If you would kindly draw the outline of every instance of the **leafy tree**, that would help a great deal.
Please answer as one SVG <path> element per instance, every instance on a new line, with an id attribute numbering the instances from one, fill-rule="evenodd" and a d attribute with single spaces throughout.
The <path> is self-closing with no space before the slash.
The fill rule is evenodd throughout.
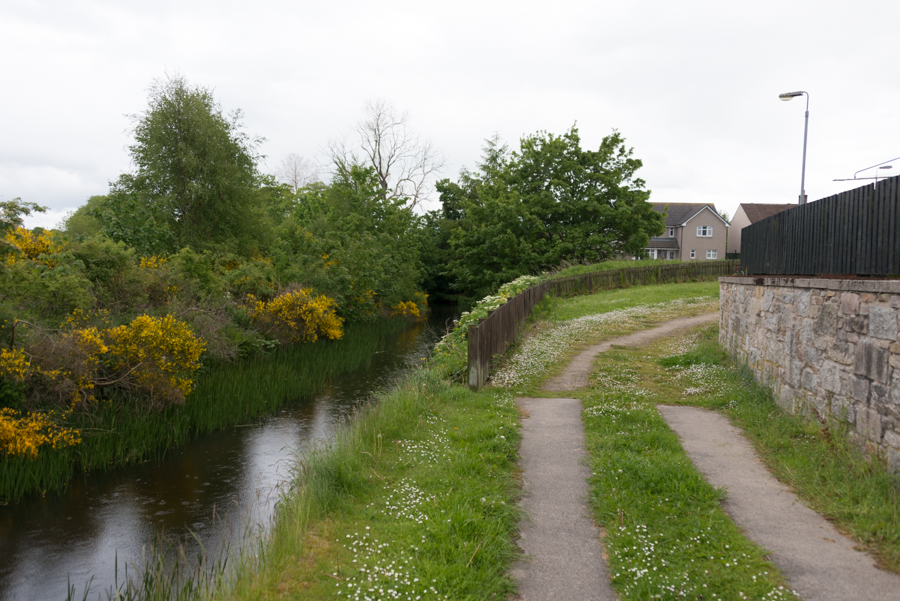
<path id="1" fill-rule="evenodd" d="M 259 179 L 256 148 L 262 140 L 251 138 L 241 131 L 240 110 L 226 117 L 208 89 L 189 85 L 181 76 L 154 83 L 150 90 L 147 111 L 135 116 L 134 143 L 129 150 L 137 172 L 121 177 L 114 185 L 107 205 L 109 219 L 98 218 L 112 238 L 134 244 L 143 252 L 152 252 L 146 243 L 132 240 L 151 225 L 159 235 L 167 229 L 171 232 L 171 242 L 165 242 L 171 252 L 185 246 L 200 250 L 209 249 L 228 250 L 245 255 L 255 252 L 266 229 L 265 214 L 256 201 Z"/>
<path id="2" fill-rule="evenodd" d="M 488 141 L 482 160 L 475 173 L 463 172 L 458 183 L 443 182 L 439 183 L 445 218 L 459 221 L 450 239 L 451 257 L 449 268 L 457 289 L 470 294 L 483 294 L 520 275 L 556 266 L 563 261 L 602 261 L 624 254 L 637 254 L 645 247 L 651 236 L 663 232 L 664 220 L 648 203 L 649 193 L 635 173 L 643 165 L 624 144 L 624 139 L 617 132 L 605 137 L 597 151 L 582 150 L 577 128 L 573 127 L 561 136 L 540 132 L 522 139 L 519 150 L 511 153 L 494 138 Z"/>
<path id="3" fill-rule="evenodd" d="M 8 234 L 23 226 L 23 221 L 22 217 L 29 215 L 33 212 L 45 212 L 47 208 L 32 202 L 24 202 L 18 197 L 8 201 L 0 201 L 0 257 L 15 250 L 11 244 L 6 239 Z"/>

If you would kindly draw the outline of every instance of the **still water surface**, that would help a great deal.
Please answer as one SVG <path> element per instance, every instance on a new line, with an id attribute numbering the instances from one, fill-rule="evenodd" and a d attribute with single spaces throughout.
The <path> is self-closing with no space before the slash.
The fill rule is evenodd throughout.
<path id="1" fill-rule="evenodd" d="M 447 320 L 458 317 L 453 308 L 434 306 L 429 321 L 387 338 L 365 367 L 332 379 L 318 395 L 285 403 L 277 413 L 189 443 L 163 460 L 75 479 L 63 496 L 31 499 L 13 506 L 0 507 L 0 600 L 65 600 L 68 582 L 74 585 L 79 599 L 90 579 L 91 599 L 110 590 L 114 582 L 117 558 L 121 583 L 124 563 L 138 564 L 143 549 L 154 543 L 161 532 L 168 539 L 188 540 L 187 549 L 196 553 L 200 542 L 207 551 L 240 545 L 249 529 L 256 532 L 267 528 L 281 486 L 290 478 L 294 458 L 312 445 L 328 442 L 340 420 L 428 354 Z"/>

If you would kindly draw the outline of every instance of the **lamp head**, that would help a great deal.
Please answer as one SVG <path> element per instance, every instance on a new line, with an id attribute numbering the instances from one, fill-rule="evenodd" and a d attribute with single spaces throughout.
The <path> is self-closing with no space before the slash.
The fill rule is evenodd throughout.
<path id="1" fill-rule="evenodd" d="M 783 101 L 790 101 L 792 98 L 803 95 L 803 91 L 797 91 L 795 92 L 783 93 L 778 96 Z"/>

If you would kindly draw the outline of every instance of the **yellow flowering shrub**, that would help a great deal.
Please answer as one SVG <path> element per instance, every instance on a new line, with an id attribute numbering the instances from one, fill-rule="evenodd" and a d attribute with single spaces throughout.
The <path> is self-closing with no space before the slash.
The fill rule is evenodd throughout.
<path id="1" fill-rule="evenodd" d="M 58 416 L 55 412 L 46 413 L 38 412 L 26 412 L 23 416 L 11 408 L 1 408 L 0 413 L 0 449 L 8 455 L 35 458 L 40 447 L 48 445 L 55 449 L 67 446 L 74 446 L 81 442 L 80 432 L 57 424 L 67 416 L 68 412 Z"/>
<path id="2" fill-rule="evenodd" d="M 403 301 L 392 307 L 392 316 L 398 316 L 414 318 L 420 318 L 420 313 L 419 308 L 415 302 L 411 301 Z"/>
<path id="3" fill-rule="evenodd" d="M 35 260 L 41 255 L 47 255 L 59 252 L 61 246 L 56 243 L 51 232 L 46 230 L 40 230 L 36 232 L 20 227 L 11 230 L 6 234 L 5 241 L 18 250 L 21 255 L 28 259 Z M 16 259 L 16 256 L 11 256 L 8 260 L 13 263 Z"/>
<path id="4" fill-rule="evenodd" d="M 0 349 L 0 376 L 6 376 L 16 381 L 20 382 L 24 380 L 27 374 L 30 364 L 29 358 L 22 350 L 16 349 L 5 349 Z"/>
<path id="5" fill-rule="evenodd" d="M 335 314 L 336 304 L 334 300 L 323 295 L 315 296 L 305 289 L 299 288 L 282 294 L 269 301 L 261 301 L 250 295 L 248 299 L 250 303 L 251 318 L 256 326 L 266 335 L 270 335 L 283 342 L 315 342 L 321 336 L 333 340 L 342 338 L 343 332 L 343 319 Z"/>
<path id="6" fill-rule="evenodd" d="M 152 407 L 156 408 L 175 403 L 182 403 L 193 387 L 193 374 L 200 366 L 200 358 L 205 348 L 205 343 L 193 334 L 189 326 L 171 315 L 160 317 L 140 315 L 129 324 L 107 330 L 110 361 L 116 369 L 127 374 L 139 388 L 149 395 Z"/>
<path id="7" fill-rule="evenodd" d="M 164 265 L 167 261 L 167 257 L 163 256 L 155 256 L 143 257 L 140 258 L 140 267 L 144 269 L 151 270 L 158 269 Z"/>

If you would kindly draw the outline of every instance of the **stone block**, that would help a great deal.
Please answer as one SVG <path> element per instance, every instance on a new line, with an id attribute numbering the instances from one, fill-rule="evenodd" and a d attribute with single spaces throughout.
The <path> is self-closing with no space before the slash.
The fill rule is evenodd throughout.
<path id="1" fill-rule="evenodd" d="M 893 375 L 891 390 L 891 399 L 895 405 L 900 405 L 900 370 L 896 370 Z"/>
<path id="2" fill-rule="evenodd" d="M 840 393 L 841 387 L 840 375 L 841 371 L 839 365 L 831 361 L 825 361 L 823 362 L 819 372 L 818 380 L 820 385 L 826 390 L 835 393 Z"/>
<path id="3" fill-rule="evenodd" d="M 845 320 L 845 324 L 844 328 L 858 334 L 866 335 L 868 328 L 868 319 L 866 316 L 858 315 Z"/>
<path id="4" fill-rule="evenodd" d="M 855 411 L 852 403 L 847 400 L 847 399 L 839 397 L 834 397 L 831 401 L 831 414 L 834 418 L 851 423 L 855 423 Z"/>
<path id="5" fill-rule="evenodd" d="M 881 442 L 883 429 L 881 416 L 873 409 L 859 407 L 857 411 L 856 421 L 857 433 L 866 440 L 877 444 Z"/>
<path id="6" fill-rule="evenodd" d="M 828 358 L 844 365 L 849 365 L 854 362 L 855 354 L 855 345 L 844 340 L 837 339 L 833 341 L 831 345 L 828 348 L 826 355 Z"/>
<path id="7" fill-rule="evenodd" d="M 900 295 L 891 295 L 890 306 L 895 309 L 900 309 Z"/>
<path id="8" fill-rule="evenodd" d="M 850 292 L 843 292 L 841 299 L 841 313 L 847 315 L 854 315 L 858 314 L 860 298 L 858 294 Z"/>
<path id="9" fill-rule="evenodd" d="M 790 386 L 782 386 L 780 394 L 775 397 L 777 403 L 781 409 L 791 414 L 795 413 L 795 403 L 796 393 Z"/>
<path id="10" fill-rule="evenodd" d="M 890 385 L 877 382 L 872 382 L 870 388 L 869 405 L 873 407 L 891 402 L 891 389 Z"/>
<path id="11" fill-rule="evenodd" d="M 866 377 L 851 376 L 848 380 L 850 387 L 850 396 L 854 399 L 863 403 L 868 403 L 868 399 L 870 387 L 870 382 Z"/>
<path id="12" fill-rule="evenodd" d="M 808 289 L 806 290 L 801 290 L 796 293 L 795 306 L 796 306 L 795 310 L 798 315 L 807 316 L 810 306 L 811 293 Z"/>
<path id="13" fill-rule="evenodd" d="M 794 302 L 794 295 L 790 293 L 782 293 L 781 300 L 781 302 L 788 305 L 792 305 Z"/>
<path id="14" fill-rule="evenodd" d="M 821 307 L 816 319 L 815 328 L 816 335 L 829 335 L 834 336 L 837 330 L 838 316 L 838 312 L 839 306 L 835 303 L 827 303 Z"/>
<path id="15" fill-rule="evenodd" d="M 887 447 L 886 452 L 888 465 L 888 469 L 895 474 L 900 474 L 900 450 L 892 447 Z"/>
<path id="16" fill-rule="evenodd" d="M 878 305 L 872 305 L 869 310 L 869 336 L 885 340 L 897 340 L 898 330 L 898 323 L 897 312 L 889 307 Z"/>
<path id="17" fill-rule="evenodd" d="M 884 433 L 883 440 L 884 444 L 895 448 L 900 450 L 900 434 L 890 429 L 886 429 Z"/>
<path id="18" fill-rule="evenodd" d="M 802 370 L 801 379 L 801 384 L 802 388 L 810 391 L 815 392 L 818 385 L 818 381 L 816 372 L 809 368 Z"/>
<path id="19" fill-rule="evenodd" d="M 875 344 L 868 340 L 862 340 L 857 344 L 855 356 L 854 369 L 854 373 L 865 376 L 878 382 L 887 383 L 890 372 L 890 365 L 889 361 L 890 353 L 888 349 L 880 348 Z"/>

